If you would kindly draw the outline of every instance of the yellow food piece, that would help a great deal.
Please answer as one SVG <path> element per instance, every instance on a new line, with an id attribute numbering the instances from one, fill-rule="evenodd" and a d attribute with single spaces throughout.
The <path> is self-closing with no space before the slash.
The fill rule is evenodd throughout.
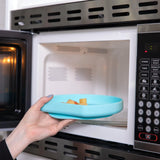
<path id="1" fill-rule="evenodd" d="M 74 104 L 79 104 L 77 102 L 70 99 L 65 103 Z"/>
<path id="2" fill-rule="evenodd" d="M 85 98 L 81 99 L 79 99 L 79 105 L 87 105 L 87 99 Z"/>
<path id="3" fill-rule="evenodd" d="M 72 104 L 83 105 L 87 105 L 87 99 L 85 98 L 81 99 L 79 99 L 79 103 L 78 103 L 75 101 L 70 99 L 65 103 Z"/>

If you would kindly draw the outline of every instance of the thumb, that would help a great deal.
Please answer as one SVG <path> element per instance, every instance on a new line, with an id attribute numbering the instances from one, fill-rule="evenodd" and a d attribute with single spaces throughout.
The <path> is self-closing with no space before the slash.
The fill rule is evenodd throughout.
<path id="1" fill-rule="evenodd" d="M 53 95 L 48 95 L 50 96 L 45 96 L 40 98 L 34 105 L 33 107 L 36 109 L 40 110 L 41 108 L 41 106 L 42 108 L 44 104 L 50 101 L 53 97 Z"/>

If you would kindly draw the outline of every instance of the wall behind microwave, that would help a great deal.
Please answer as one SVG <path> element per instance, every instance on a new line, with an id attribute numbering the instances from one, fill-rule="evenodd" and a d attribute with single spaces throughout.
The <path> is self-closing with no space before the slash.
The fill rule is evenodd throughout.
<path id="1" fill-rule="evenodd" d="M 0 8 L 0 30 L 6 29 L 5 28 L 5 9 L 6 5 L 5 0 L 0 0 L 0 5 L 1 3 Z"/>

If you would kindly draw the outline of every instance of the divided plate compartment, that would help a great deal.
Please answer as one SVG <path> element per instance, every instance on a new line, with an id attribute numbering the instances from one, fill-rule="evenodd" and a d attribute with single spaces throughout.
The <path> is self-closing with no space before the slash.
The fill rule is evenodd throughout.
<path id="1" fill-rule="evenodd" d="M 152 22 L 160 22 L 160 4 L 158 0 L 133 0 L 135 1 L 127 0 L 93 0 L 91 1 L 86 1 L 55 5 L 39 7 L 19 10 L 12 11 L 11 24 L 11 28 L 14 30 L 24 30 L 39 31 L 52 30 L 64 28 L 64 29 L 69 28 L 75 28 L 80 27 L 87 28 L 91 26 L 100 26 L 123 25 Z"/>

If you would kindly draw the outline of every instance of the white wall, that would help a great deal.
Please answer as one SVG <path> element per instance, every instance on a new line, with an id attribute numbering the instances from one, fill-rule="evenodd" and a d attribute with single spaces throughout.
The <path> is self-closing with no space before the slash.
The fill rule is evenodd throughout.
<path id="1" fill-rule="evenodd" d="M 6 3 L 5 5 L 5 0 L 0 0 L 0 30 L 5 29 L 5 9 Z"/>
<path id="2" fill-rule="evenodd" d="M 18 7 L 19 8 L 24 8 L 33 7 L 47 5 L 59 4 L 64 3 L 75 2 L 82 1 L 86 1 L 84 0 L 34 0 L 36 1 L 32 0 L 19 0 Z"/>

